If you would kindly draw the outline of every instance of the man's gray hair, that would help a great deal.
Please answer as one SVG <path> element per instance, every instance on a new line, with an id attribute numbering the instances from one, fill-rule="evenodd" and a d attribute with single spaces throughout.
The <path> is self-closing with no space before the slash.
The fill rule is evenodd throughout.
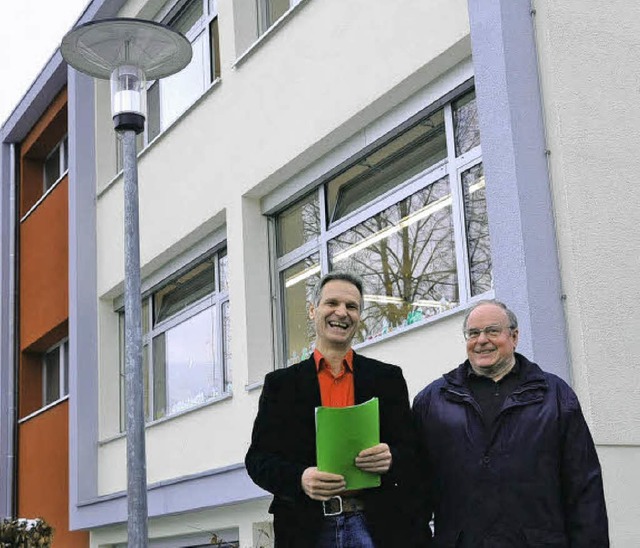
<path id="1" fill-rule="evenodd" d="M 463 331 L 466 331 L 469 317 L 472 312 L 477 308 L 483 305 L 490 304 L 496 305 L 504 310 L 508 318 L 509 328 L 514 329 L 518 328 L 518 322 L 516 314 L 508 308 L 506 304 L 498 300 L 494 299 L 486 299 L 475 302 L 466 312 L 464 317 L 463 326 Z"/>
<path id="2" fill-rule="evenodd" d="M 352 284 L 356 287 L 360 294 L 360 309 L 362 310 L 364 304 L 363 281 L 359 276 L 343 271 L 334 271 L 323 276 L 319 281 L 314 290 L 313 297 L 313 304 L 315 307 L 319 307 L 323 287 L 329 282 L 335 280 L 344 281 Z"/>

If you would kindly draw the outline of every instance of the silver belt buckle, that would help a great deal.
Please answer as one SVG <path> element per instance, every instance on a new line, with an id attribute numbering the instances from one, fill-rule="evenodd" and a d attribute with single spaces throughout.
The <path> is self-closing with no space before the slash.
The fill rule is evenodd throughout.
<path id="1" fill-rule="evenodd" d="M 341 496 L 334 496 L 327 500 L 322 502 L 324 516 L 327 517 L 335 516 L 339 515 L 343 513 L 343 504 Z M 327 508 L 327 503 L 330 503 L 333 499 L 337 499 L 338 503 L 338 510 L 334 512 L 331 512 L 331 508 Z"/>

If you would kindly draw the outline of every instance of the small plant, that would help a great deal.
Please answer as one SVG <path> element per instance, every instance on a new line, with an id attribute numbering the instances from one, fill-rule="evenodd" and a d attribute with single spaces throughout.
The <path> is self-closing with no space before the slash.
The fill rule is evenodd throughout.
<path id="1" fill-rule="evenodd" d="M 53 533 L 53 528 L 40 518 L 32 519 L 17 518 L 15 519 L 5 519 L 0 522 L 0 548 L 51 548 Z"/>

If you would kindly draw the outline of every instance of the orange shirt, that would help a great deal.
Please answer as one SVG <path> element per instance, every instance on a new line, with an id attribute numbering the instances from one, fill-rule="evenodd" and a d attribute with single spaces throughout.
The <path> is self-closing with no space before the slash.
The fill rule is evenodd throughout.
<path id="1" fill-rule="evenodd" d="M 353 349 L 349 350 L 343 359 L 342 368 L 338 375 L 334 376 L 329 365 L 319 350 L 315 349 L 314 356 L 320 389 L 322 406 L 335 407 L 343 407 L 355 405 L 353 366 Z"/>

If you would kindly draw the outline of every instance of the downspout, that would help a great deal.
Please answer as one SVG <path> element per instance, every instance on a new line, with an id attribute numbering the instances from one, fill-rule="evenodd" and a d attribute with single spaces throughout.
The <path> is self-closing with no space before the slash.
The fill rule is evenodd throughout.
<path id="1" fill-rule="evenodd" d="M 18 291 L 18 284 L 16 273 L 18 262 L 18 247 L 17 243 L 18 233 L 17 229 L 18 217 L 16 202 L 19 175 L 16 159 L 16 144 L 10 144 L 10 185 L 8 210 L 10 222 L 8 239 L 9 243 L 8 286 L 8 305 L 9 315 L 7 339 L 11 342 L 8 346 L 8 363 L 12 364 L 9 375 L 9 384 L 13 389 L 9 403 L 9 422 L 10 434 L 9 439 L 8 464 L 11 471 L 11 478 L 9 487 L 10 493 L 10 513 L 11 517 L 17 517 L 17 503 L 18 491 L 17 487 L 18 475 L 18 461 L 17 457 L 18 439 L 18 425 L 19 371 L 19 361 L 17 357 L 18 340 L 17 320 L 19 312 L 16 296 Z"/>
<path id="2" fill-rule="evenodd" d="M 0 289 L 2 297 L 0 304 L 0 358 L 1 362 L 0 379 L 0 400 L 2 417 L 0 417 L 0 465 L 2 469 L 0 476 L 0 518 L 15 518 L 17 507 L 17 465 L 16 452 L 18 444 L 17 439 L 17 425 L 18 367 L 16 357 L 16 267 L 16 205 L 17 182 L 16 145 L 8 142 L 0 142 L 0 179 L 3 183 L 0 187 Z"/>
<path id="3" fill-rule="evenodd" d="M 549 144 L 549 133 L 547 119 L 547 113 L 543 86 L 541 61 L 540 60 L 540 47 L 541 40 L 539 34 L 537 22 L 537 9 L 535 4 L 536 0 L 530 0 L 530 11 L 534 40 L 534 46 L 537 69 L 537 76 L 541 108 L 544 145 L 547 175 L 548 179 L 551 205 L 555 210 L 553 182 L 551 163 L 551 150 Z M 561 272 L 560 244 L 555 211 L 554 210 L 553 219 L 554 232 L 556 244 L 555 251 L 557 257 L 560 280 L 561 301 L 564 324 L 565 349 L 567 360 L 567 369 L 565 373 L 567 382 L 573 386 L 573 373 L 571 347 L 569 343 L 569 330 L 567 306 L 567 296 L 565 292 Z"/>

